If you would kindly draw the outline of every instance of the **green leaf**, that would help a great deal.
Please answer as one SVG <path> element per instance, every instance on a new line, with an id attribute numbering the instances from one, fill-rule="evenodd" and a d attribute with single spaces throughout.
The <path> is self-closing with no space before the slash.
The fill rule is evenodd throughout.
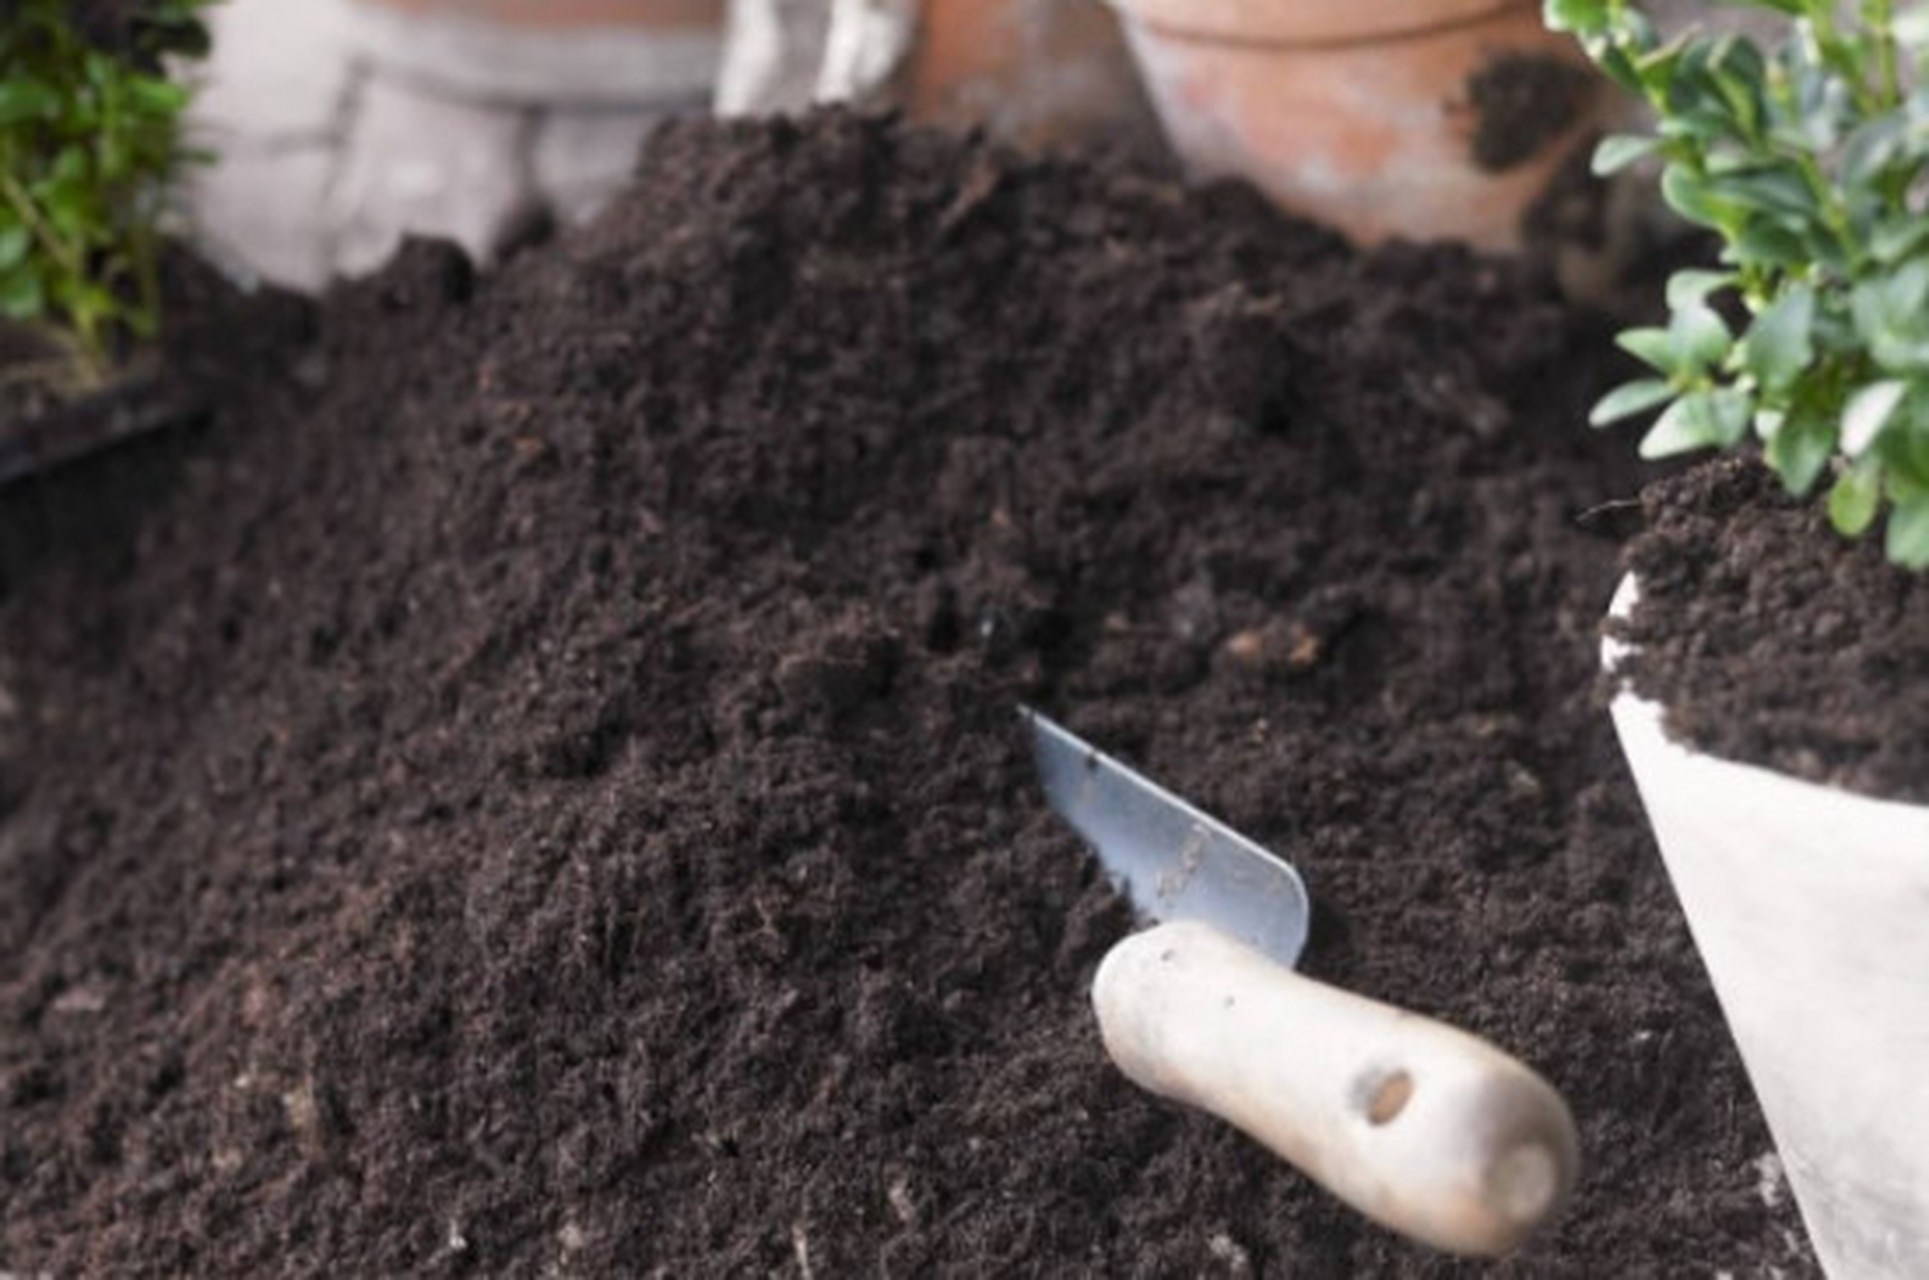
<path id="1" fill-rule="evenodd" d="M 1663 174 L 1662 194 L 1669 207 L 1689 221 L 1708 227 L 1718 229 L 1735 219 L 1736 210 L 1718 200 L 1706 181 L 1691 170 L 1679 164 L 1670 164 Z"/>
<path id="2" fill-rule="evenodd" d="M 1608 0 L 1545 0 L 1543 8 L 1543 22 L 1550 30 L 1585 35 L 1605 30 L 1608 19 Z"/>
<path id="3" fill-rule="evenodd" d="M 1888 559 L 1910 570 L 1920 570 L 1929 567 L 1929 496 L 1915 496 L 1896 505 L 1890 515 L 1886 531 L 1885 548 Z"/>
<path id="4" fill-rule="evenodd" d="M 1736 258 L 1746 264 L 1763 264 L 1786 269 L 1799 269 L 1807 266 L 1820 254 L 1804 237 L 1776 221 L 1758 218 L 1746 221 L 1731 235 L 1730 242 Z"/>
<path id="5" fill-rule="evenodd" d="M 1717 312 L 1701 302 L 1675 308 L 1669 331 L 1680 368 L 1697 371 L 1711 367 L 1725 359 L 1733 344 L 1733 338 L 1726 324 Z"/>
<path id="6" fill-rule="evenodd" d="M 45 183 L 45 188 L 84 185 L 89 173 L 88 152 L 82 142 L 74 142 L 62 147 L 55 155 Z"/>
<path id="7" fill-rule="evenodd" d="M 1650 90 L 1641 70 L 1625 48 L 1619 45 L 1607 45 L 1591 56 L 1596 56 L 1597 64 L 1608 78 L 1625 91 L 1638 96 Z M 1595 48 L 1594 42 L 1590 42 L 1590 49 Z"/>
<path id="8" fill-rule="evenodd" d="M 15 321 L 27 321 L 39 318 L 45 310 L 46 301 L 44 287 L 38 275 L 28 270 L 16 269 L 8 272 L 0 272 L 0 315 Z"/>
<path id="9" fill-rule="evenodd" d="M 1861 388 L 1850 395 L 1843 412 L 1841 442 L 1844 451 L 1851 457 L 1859 457 L 1872 445 L 1893 417 L 1909 390 L 1908 384 L 1898 380 L 1885 380 Z"/>
<path id="10" fill-rule="evenodd" d="M 1617 345 L 1652 368 L 1671 375 L 1677 371 L 1672 337 L 1668 330 L 1655 327 L 1641 327 L 1621 332 L 1616 338 Z"/>
<path id="11" fill-rule="evenodd" d="M 1645 45 L 1633 60 L 1647 84 L 1676 93 L 1684 92 L 1693 93 L 1702 91 L 1705 86 L 1695 81 L 1685 82 L 1680 70 L 1689 53 L 1697 52 L 1692 32 L 1684 32 L 1666 41 Z"/>
<path id="12" fill-rule="evenodd" d="M 139 110 L 162 116 L 177 114 L 187 106 L 191 96 L 190 91 L 184 86 L 159 77 L 137 76 L 128 81 L 126 86 L 130 102 Z"/>
<path id="13" fill-rule="evenodd" d="M 1798 497 L 1806 497 L 1821 476 L 1835 450 L 1836 432 L 1823 418 L 1792 417 L 1783 422 L 1768 441 L 1765 450 L 1767 461 L 1780 477 L 1788 491 Z"/>
<path id="14" fill-rule="evenodd" d="M 1908 262 L 1887 277 L 1875 277 L 1858 283 L 1851 292 L 1851 311 L 1857 333 L 1878 365 L 1890 370 L 1929 370 L 1929 260 L 1917 259 Z"/>
<path id="15" fill-rule="evenodd" d="M 1866 531 L 1874 521 L 1880 502 L 1880 468 L 1867 468 L 1858 466 L 1843 473 L 1832 488 L 1827 501 L 1828 515 L 1833 526 L 1845 536 L 1856 537 Z"/>
<path id="16" fill-rule="evenodd" d="M 9 270 L 19 265 L 27 256 L 33 245 L 32 235 L 25 226 L 15 224 L 0 227 L 0 271 Z"/>
<path id="17" fill-rule="evenodd" d="M 60 95 L 50 86 L 35 79 L 19 77 L 10 70 L 6 77 L 0 80 L 0 126 L 56 117 L 61 108 Z"/>
<path id="18" fill-rule="evenodd" d="M 1713 199 L 1731 206 L 1739 206 L 1777 215 L 1784 220 L 1805 221 L 1817 218 L 1821 212 L 1814 193 L 1800 173 L 1785 165 L 1772 165 L 1711 177 L 1707 183 L 1707 190 Z"/>
<path id="19" fill-rule="evenodd" d="M 1733 285 L 1737 279 L 1733 272 L 1692 269 L 1677 270 L 1669 277 L 1666 288 L 1666 300 L 1671 311 L 1704 304 L 1713 293 Z"/>
<path id="20" fill-rule="evenodd" d="M 1811 336 L 1815 307 L 1815 294 L 1807 285 L 1796 285 L 1754 319 L 1742 342 L 1742 364 L 1766 390 L 1779 391 L 1787 388 L 1806 370 L 1815 356 Z"/>
<path id="21" fill-rule="evenodd" d="M 1870 252 L 1883 264 L 1892 264 L 1914 253 L 1929 241 L 1929 218 L 1904 210 L 1903 216 L 1878 224 L 1869 238 Z"/>
<path id="22" fill-rule="evenodd" d="M 126 177 L 135 167 L 136 157 L 123 137 L 112 132 L 102 133 L 98 141 L 97 150 L 99 172 L 105 181 L 115 181 Z"/>
<path id="23" fill-rule="evenodd" d="M 1843 178 L 1849 184 L 1866 184 L 1899 158 L 1908 139 L 1908 122 L 1899 115 L 1886 115 L 1867 122 L 1854 130 L 1843 145 L 1840 165 Z"/>
<path id="24" fill-rule="evenodd" d="M 1597 427 L 1606 426 L 1654 408 L 1675 397 L 1677 390 L 1671 382 L 1661 379 L 1643 379 L 1627 383 L 1610 392 L 1595 405 L 1589 417 L 1590 425 Z"/>
<path id="25" fill-rule="evenodd" d="M 1606 177 L 1617 173 L 1658 150 L 1662 144 L 1661 138 L 1626 135 L 1611 135 L 1603 138 L 1594 151 L 1591 164 L 1592 172 L 1597 176 Z"/>
<path id="26" fill-rule="evenodd" d="M 43 216 L 61 238 L 74 242 L 85 242 L 102 228 L 101 221 L 86 189 L 80 183 L 66 183 L 44 189 L 40 197 Z"/>
<path id="27" fill-rule="evenodd" d="M 207 0 L 144 0 L 128 9 L 132 38 L 111 47 L 83 31 L 93 7 L 56 0 L 0 0 L 0 171 L 10 186 L 0 205 L 0 315 L 59 324 L 96 372 L 122 338 L 152 330 L 153 310 L 141 285 L 154 279 L 166 190 L 182 153 L 182 116 L 190 90 L 151 70 L 160 59 L 205 47 Z"/>
<path id="28" fill-rule="evenodd" d="M 1727 109 L 1742 136 L 1753 140 L 1759 133 L 1763 114 L 1762 90 L 1763 60 L 1759 50 L 1752 42 L 1740 36 L 1731 34 L 1717 38 L 1711 49 L 1708 66 L 1711 85 Z"/>
<path id="29" fill-rule="evenodd" d="M 1653 460 L 1705 448 L 1733 446 L 1748 432 L 1751 416 L 1748 396 L 1729 388 L 1718 389 L 1692 392 L 1674 401 L 1644 438 L 1640 447 L 1640 456 Z"/>

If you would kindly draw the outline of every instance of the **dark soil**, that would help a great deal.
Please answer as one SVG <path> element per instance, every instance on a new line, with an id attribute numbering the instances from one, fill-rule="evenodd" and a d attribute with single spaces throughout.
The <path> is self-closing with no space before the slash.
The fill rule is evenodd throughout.
<path id="1" fill-rule="evenodd" d="M 1546 54 L 1511 52 L 1496 55 L 1467 79 L 1467 103 L 1475 118 L 1470 150 L 1476 165 L 1487 172 L 1503 172 L 1527 163 L 1572 129 L 1600 91 L 1600 79 L 1584 64 Z"/>
<path id="2" fill-rule="evenodd" d="M 1879 534 L 1852 543 L 1834 534 L 1818 504 L 1791 499 L 1768 469 L 1752 459 L 1714 462 L 1649 489 L 1643 496 L 1649 530 L 1629 547 L 1627 563 L 1641 584 L 1641 599 L 1623 634 L 1639 648 L 1623 669 L 1634 690 L 1665 705 L 1668 729 L 1679 738 L 1709 753 L 1886 798 L 1929 803 L 1929 583 L 1886 562 Z"/>
<path id="3" fill-rule="evenodd" d="M 321 311 L 321 392 L 263 360 L 237 367 L 212 419 L 0 494 L 0 654 L 12 813 L 0 825 L 0 1269 L 68 1275 L 1157 1275 L 1635 1277 L 1812 1275 L 1786 1195 L 1760 1171 L 1767 1139 L 1590 687 L 1616 551 L 1577 529 L 1575 514 L 1634 485 L 1580 425 L 1606 339 L 1529 280 L 1451 248 L 1360 256 L 1229 188 L 1202 193 L 842 116 L 798 126 L 685 127 L 656 139 L 633 196 L 585 232 L 473 283 L 452 251 L 419 245 Z M 1012 703 L 1036 701 L 1298 862 L 1317 899 L 1311 972 L 1466 1024 L 1526 1057 L 1568 1092 L 1591 1160 L 1570 1216 L 1526 1255 L 1490 1270 L 1425 1252 L 1357 1219 L 1231 1130 L 1135 1091 L 1103 1059 L 1084 986 L 1126 914 L 1033 786 Z"/>
<path id="4" fill-rule="evenodd" d="M 1609 242 L 1609 183 L 1592 171 L 1592 156 L 1599 139 L 1594 134 L 1575 144 L 1555 169 L 1541 195 L 1526 208 L 1520 222 L 1524 243 L 1550 253 L 1565 245 L 1595 250 L 1606 248 Z"/>

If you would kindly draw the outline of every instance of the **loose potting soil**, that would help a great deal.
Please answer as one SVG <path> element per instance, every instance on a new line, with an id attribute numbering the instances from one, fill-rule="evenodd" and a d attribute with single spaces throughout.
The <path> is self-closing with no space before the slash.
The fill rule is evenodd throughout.
<path id="1" fill-rule="evenodd" d="M 208 422 L 5 492 L 0 504 L 6 817 L 0 824 L 0 1269 L 69 1275 L 1159 1275 L 1624 1277 L 1813 1275 L 1759 1120 L 1590 686 L 1616 555 L 1574 516 L 1634 482 L 1581 424 L 1605 338 L 1529 276 L 1452 249 L 1393 248 L 1365 257 L 1231 189 L 1203 191 L 832 115 L 799 125 L 678 127 L 653 141 L 633 194 L 591 228 L 475 282 L 453 250 L 421 245 L 319 309 L 314 341 L 229 371 Z M 1525 1057 L 1567 1092 L 1584 1132 L 1589 1168 L 1569 1215 L 1525 1254 L 1492 1268 L 1423 1251 L 1358 1218 L 1226 1126 L 1137 1092 L 1103 1058 L 1084 985 L 1129 916 L 1034 787 L 1012 704 L 1032 700 L 1297 862 L 1317 902 L 1311 973 L 1463 1024 Z"/>
<path id="2" fill-rule="evenodd" d="M 1623 633 L 1637 648 L 1624 670 L 1634 690 L 1663 704 L 1670 732 L 1707 752 L 1887 798 L 1929 803 L 1929 584 L 1885 560 L 1880 534 L 1851 543 L 1833 533 L 1819 504 L 1791 499 L 1765 465 L 1731 458 L 1652 486 L 1643 496 L 1648 530 L 1630 545 L 1627 564 L 1642 585 L 1640 601 Z"/>

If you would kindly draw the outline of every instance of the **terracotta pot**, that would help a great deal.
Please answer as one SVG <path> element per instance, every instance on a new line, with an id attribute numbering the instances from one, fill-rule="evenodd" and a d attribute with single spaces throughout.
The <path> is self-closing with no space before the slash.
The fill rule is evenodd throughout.
<path id="1" fill-rule="evenodd" d="M 1523 223 L 1556 174 L 1597 129 L 1609 96 L 1573 42 L 1542 27 L 1539 0 L 1114 0 L 1169 138 L 1197 176 L 1245 176 L 1291 210 L 1325 221 L 1364 244 L 1392 237 L 1463 240 L 1483 249 L 1512 250 L 1523 245 Z"/>
<path id="2" fill-rule="evenodd" d="M 1916 1280 L 1929 1275 L 1929 931 L 1929 807 L 1878 800 L 1705 755 L 1673 741 L 1664 731 L 1662 707 L 1623 690 L 1612 703 L 1613 718 L 1671 878 L 1770 1127 L 1817 1254 L 1834 1280 Z M 1633 578 L 1625 580 L 1611 610 L 1622 617 L 1634 606 Z M 1623 651 L 1612 639 L 1604 645 L 1603 662 L 1612 670 Z"/>
<path id="3" fill-rule="evenodd" d="M 1099 135 L 1156 137 L 1157 126 L 1117 20 L 1103 0 L 924 0 L 918 32 L 900 82 L 902 98 L 912 118 L 954 124 L 981 123 L 1002 137 L 1027 145 L 1071 143 Z"/>
<path id="4" fill-rule="evenodd" d="M 726 0 L 353 0 L 348 7 L 352 34 L 363 56 L 386 70 L 476 98 L 549 104 L 640 105 L 708 102 L 720 57 Z"/>

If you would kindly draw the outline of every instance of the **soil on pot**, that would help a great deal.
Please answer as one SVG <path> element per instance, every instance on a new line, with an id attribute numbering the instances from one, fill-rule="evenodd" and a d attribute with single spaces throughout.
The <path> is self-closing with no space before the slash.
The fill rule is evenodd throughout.
<path id="1" fill-rule="evenodd" d="M 1470 145 L 1473 161 L 1484 171 L 1501 173 L 1531 161 L 1575 126 L 1600 92 L 1599 78 L 1583 64 L 1549 54 L 1506 52 L 1494 56 L 1467 78 L 1465 93 L 1474 122 Z"/>
<path id="2" fill-rule="evenodd" d="M 1392 248 L 1364 258 L 1233 188 L 1202 192 L 842 115 L 796 125 L 677 127 L 652 143 L 635 194 L 585 231 L 473 283 L 453 251 L 419 244 L 321 309 L 318 391 L 262 362 L 190 437 L 161 437 L 0 494 L 0 702 L 11 782 L 0 827 L 0 1268 L 63 1274 L 329 1275 L 1285 1275 L 1317 1277 L 1812 1275 L 1762 1127 L 1589 685 L 1616 554 L 1573 516 L 1634 482 L 1576 423 L 1603 383 L 1604 332 L 1559 307 L 1547 285 L 1456 250 Z M 1461 1022 L 1523 1054 L 1569 1093 L 1591 1162 L 1570 1217 L 1524 1256 L 1490 1270 L 1420 1251 L 1357 1219 L 1226 1128 L 1135 1092 L 1103 1060 L 1084 986 L 1127 916 L 1034 789 L 1011 704 L 1031 699 L 1297 861 L 1317 901 L 1311 972 Z"/>
<path id="3" fill-rule="evenodd" d="M 1852 543 L 1833 533 L 1819 504 L 1791 499 L 1766 467 L 1749 459 L 1723 459 L 1650 487 L 1643 496 L 1647 530 L 1628 547 L 1627 566 L 1640 581 L 1641 597 L 1631 619 L 1618 629 L 1637 649 L 1621 668 L 1630 688 L 1666 707 L 1666 725 L 1677 738 L 1708 753 L 1885 798 L 1929 804 L 1929 583 L 1886 562 L 1879 534 Z"/>

